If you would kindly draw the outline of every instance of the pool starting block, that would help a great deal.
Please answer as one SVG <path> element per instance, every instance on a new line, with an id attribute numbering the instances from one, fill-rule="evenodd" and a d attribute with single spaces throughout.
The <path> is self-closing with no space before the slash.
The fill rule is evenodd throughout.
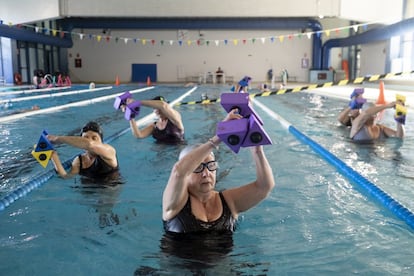
<path id="1" fill-rule="evenodd" d="M 52 155 L 54 149 L 52 144 L 50 142 L 46 137 L 49 134 L 44 129 L 39 139 L 37 144 L 34 145 L 34 149 L 31 153 L 34 158 L 35 158 L 45 169 L 48 164 Z"/>
<path id="2" fill-rule="evenodd" d="M 249 98 L 249 94 L 245 93 L 223 93 L 221 96 L 221 104 L 226 111 L 229 112 L 234 109 L 238 110 L 239 114 L 244 117 L 240 119 L 227 121 L 218 123 L 216 130 L 217 135 L 230 149 L 236 153 L 238 153 L 241 147 L 247 147 L 272 144 L 272 142 L 270 138 L 263 128 L 263 123 L 261 119 L 250 104 Z"/>

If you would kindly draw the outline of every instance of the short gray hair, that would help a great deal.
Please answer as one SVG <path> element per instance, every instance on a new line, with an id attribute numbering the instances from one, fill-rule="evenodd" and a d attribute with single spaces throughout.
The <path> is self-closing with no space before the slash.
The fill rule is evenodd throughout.
<path id="1" fill-rule="evenodd" d="M 186 146 L 186 147 L 182 149 L 179 155 L 178 161 L 179 160 L 180 160 L 190 152 L 196 148 L 202 145 L 202 143 L 197 143 L 195 144 Z M 212 150 L 211 153 L 213 156 L 214 158 L 214 154 Z"/>

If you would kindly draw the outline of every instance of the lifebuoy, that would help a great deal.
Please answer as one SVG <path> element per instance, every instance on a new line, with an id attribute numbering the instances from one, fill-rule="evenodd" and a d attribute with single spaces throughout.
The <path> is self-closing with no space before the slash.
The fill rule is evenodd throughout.
<path id="1" fill-rule="evenodd" d="M 22 77 L 19 73 L 15 73 L 14 76 L 14 80 L 15 84 L 20 85 L 22 84 Z"/>

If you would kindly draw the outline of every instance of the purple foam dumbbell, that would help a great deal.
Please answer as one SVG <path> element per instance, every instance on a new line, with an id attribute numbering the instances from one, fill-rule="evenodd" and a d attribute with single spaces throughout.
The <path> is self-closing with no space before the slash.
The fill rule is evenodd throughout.
<path id="1" fill-rule="evenodd" d="M 134 101 L 126 106 L 126 108 L 124 116 L 126 120 L 130 120 L 134 118 L 139 114 L 140 110 L 141 102 L 139 101 Z"/>
<path id="2" fill-rule="evenodd" d="M 123 94 L 119 96 L 116 97 L 114 103 L 114 107 L 116 110 L 120 109 L 121 106 L 126 104 L 127 99 L 132 97 L 132 95 L 128 91 Z"/>
<path id="3" fill-rule="evenodd" d="M 220 140 L 226 144 L 230 149 L 236 153 L 238 153 L 248 131 L 248 127 L 249 119 L 244 118 L 240 119 L 221 122 L 217 123 L 216 133 Z"/>
<path id="4" fill-rule="evenodd" d="M 248 147 L 260 145 L 267 145 L 272 144 L 272 142 L 270 138 L 263 128 L 261 122 L 254 116 L 250 116 L 249 118 L 248 127 L 248 131 L 243 142 L 241 146 L 244 147 Z"/>

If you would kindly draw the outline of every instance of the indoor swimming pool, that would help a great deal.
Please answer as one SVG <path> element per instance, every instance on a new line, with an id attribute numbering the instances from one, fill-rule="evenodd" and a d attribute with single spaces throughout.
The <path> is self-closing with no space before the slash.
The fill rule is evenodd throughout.
<path id="1" fill-rule="evenodd" d="M 207 85 L 196 87 L 165 85 L 149 87 L 120 85 L 99 91 L 17 101 L 13 105 L 22 108 L 40 104 L 45 111 L 7 119 L 7 114 L 0 114 L 0 150 L 0 199 L 6 197 L 39 176 L 54 171 L 51 162 L 45 170 L 32 157 L 31 152 L 43 129 L 55 135 L 79 135 L 81 127 L 88 121 L 95 120 L 104 128 L 104 139 L 116 148 L 120 164 L 121 180 L 119 185 L 100 187 L 81 183 L 80 177 L 64 180 L 53 175 L 45 180 L 39 180 L 31 190 L 11 202 L 0 211 L 0 243 L 0 275 L 333 275 L 411 275 L 414 271 L 412 252 L 413 228 L 387 208 L 299 139 L 287 131 L 286 122 L 314 141 L 409 210 L 414 210 L 412 183 L 414 176 L 414 113 L 408 113 L 405 140 L 391 139 L 373 144 L 354 144 L 348 138 L 349 130 L 339 125 L 337 115 L 349 101 L 309 92 L 255 97 L 253 107 L 263 120 L 265 129 L 274 144 L 263 146 L 275 176 L 276 186 L 267 199 L 257 206 L 241 215 L 238 228 L 234 235 L 201 240 L 196 237 L 177 243 L 164 235 L 161 217 L 161 197 L 172 167 L 184 145 L 176 146 L 156 144 L 151 137 L 139 140 L 133 137 L 123 113 L 112 108 L 115 96 L 126 91 L 133 91 L 133 99 L 142 100 L 162 95 L 172 104 L 178 99 L 185 103 L 201 100 L 202 94 L 216 100 L 223 92 L 230 92 L 230 87 Z M 225 117 L 225 111 L 219 103 L 197 104 L 174 105 L 182 115 L 187 143 L 206 142 L 215 132 L 217 123 Z M 237 155 L 222 143 L 216 157 L 219 163 L 217 189 L 225 189 L 252 181 L 255 177 L 255 168 L 248 149 L 242 148 Z M 81 151 L 68 146 L 56 146 L 62 160 L 69 160 Z M 137 120 L 151 120 L 152 109 L 143 107 Z M 383 123 L 394 126 L 392 109 L 383 114 Z M 17 95 L 6 99 L 29 96 Z"/>

